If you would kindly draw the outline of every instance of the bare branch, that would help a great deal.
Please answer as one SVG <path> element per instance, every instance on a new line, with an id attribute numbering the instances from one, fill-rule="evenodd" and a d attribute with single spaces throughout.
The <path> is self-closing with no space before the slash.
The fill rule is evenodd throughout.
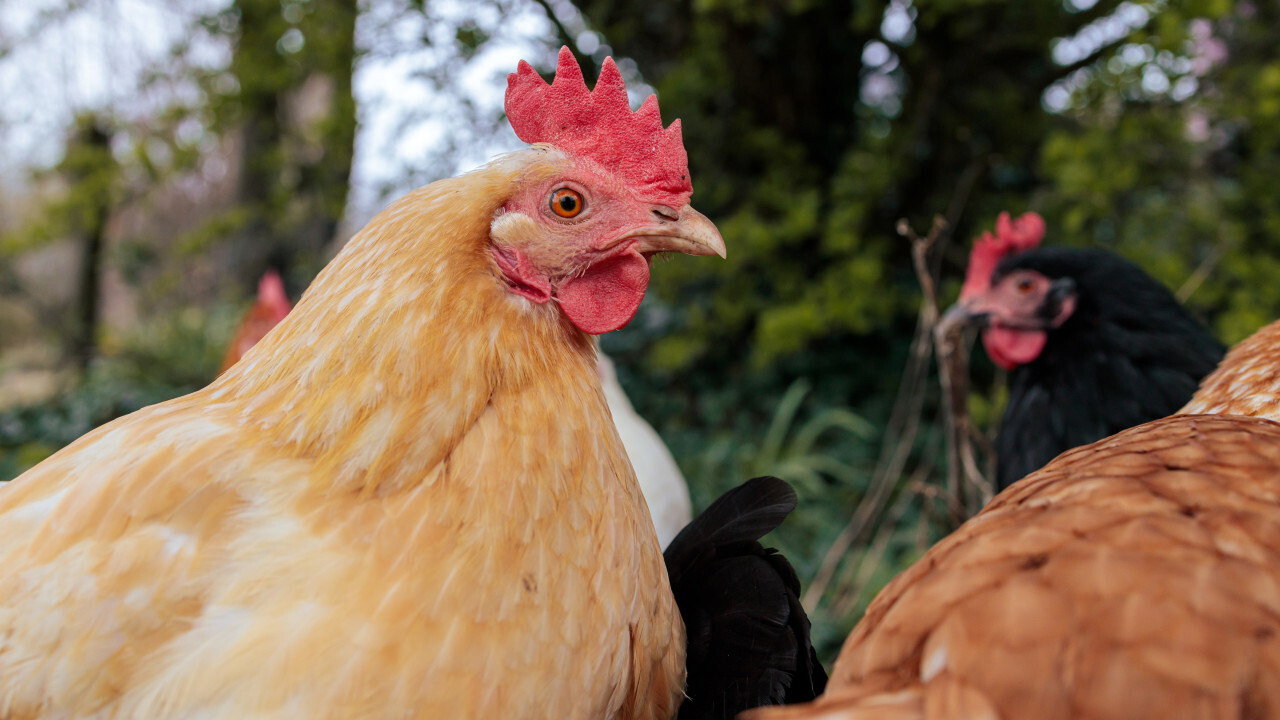
<path id="1" fill-rule="evenodd" d="M 893 530 L 901 521 L 912 500 L 918 495 L 923 495 L 926 503 L 931 491 L 936 492 L 936 489 L 928 485 L 924 480 L 929 471 L 928 465 L 918 466 L 907 484 L 907 489 L 900 493 L 886 514 L 886 518 L 879 531 L 860 560 L 849 587 L 831 605 L 833 615 L 841 618 L 849 616 L 858 606 L 870 581 L 883 562 L 886 551 L 893 536 Z"/>
<path id="2" fill-rule="evenodd" d="M 946 426 L 948 469 L 947 487 L 950 500 L 948 505 L 953 525 L 957 526 L 987 502 L 993 494 L 993 487 L 980 470 L 974 446 L 976 434 L 968 414 L 968 357 L 972 339 L 960 317 L 949 313 L 934 328 L 934 337 L 946 414 Z M 922 285 L 930 278 L 921 277 Z"/>
<path id="3" fill-rule="evenodd" d="M 985 482 L 977 468 L 970 437 L 971 433 L 967 413 L 967 368 L 957 356 L 955 334 L 951 329 L 955 324 L 939 323 L 939 314 L 936 279 L 930 270 L 929 254 L 948 225 L 942 216 L 936 216 L 928 236 L 920 237 L 904 220 L 899 222 L 899 233 L 910 240 L 912 245 L 913 265 L 924 295 L 922 317 L 934 340 L 939 359 L 940 379 L 943 388 L 946 413 L 948 467 L 946 484 L 947 494 L 947 506 L 953 526 L 959 526 L 970 514 L 968 485 L 979 489 L 978 497 L 984 497 L 989 494 L 981 492 Z"/>
<path id="4" fill-rule="evenodd" d="M 1179 303 L 1185 303 L 1203 283 L 1218 265 L 1225 253 L 1225 243 L 1219 243 L 1213 247 L 1203 260 L 1174 294 Z"/>
<path id="5" fill-rule="evenodd" d="M 920 426 L 934 341 L 933 331 L 938 319 L 935 276 L 940 272 L 940 263 L 928 262 L 928 249 L 944 247 L 949 238 L 948 221 L 937 217 L 925 250 L 927 275 L 930 279 L 926 292 L 929 299 L 922 303 L 907 363 L 881 447 L 881 452 L 867 492 L 859 503 L 850 520 L 833 541 L 803 596 L 802 603 L 808 612 L 813 612 L 832 581 L 844 556 L 883 509 L 905 469 Z M 953 220 L 961 216 L 971 192 L 987 162 L 986 156 L 973 160 L 962 175 L 948 205 L 947 216 Z M 903 220 L 898 226 L 899 233 L 910 230 Z"/>
<path id="6" fill-rule="evenodd" d="M 808 612 L 813 612 L 834 576 L 841 561 L 849 549 L 882 509 L 898 479 L 904 470 L 917 434 L 923 405 L 932 346 L 931 325 L 926 325 L 922 306 L 909 357 L 881 447 L 881 453 L 868 490 L 858 505 L 849 521 L 829 547 L 817 572 L 805 591 L 802 603 Z"/>

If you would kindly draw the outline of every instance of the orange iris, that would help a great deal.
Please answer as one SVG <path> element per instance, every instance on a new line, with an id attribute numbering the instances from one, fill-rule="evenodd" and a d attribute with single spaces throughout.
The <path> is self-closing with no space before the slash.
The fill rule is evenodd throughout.
<path id="1" fill-rule="evenodd" d="M 557 215 L 564 218 L 572 218 L 580 214 L 585 204 L 581 194 L 569 188 L 561 188 L 552 193 L 550 202 L 553 212 Z"/>

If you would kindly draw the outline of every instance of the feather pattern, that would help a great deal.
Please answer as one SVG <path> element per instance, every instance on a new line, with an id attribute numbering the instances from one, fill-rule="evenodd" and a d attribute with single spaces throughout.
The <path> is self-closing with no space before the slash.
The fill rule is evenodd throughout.
<path id="1" fill-rule="evenodd" d="M 749 481 L 720 497 L 672 540 L 664 555 L 675 595 L 688 632 L 688 688 L 678 716 L 681 720 L 731 720 L 741 711 L 756 707 L 813 700 L 825 687 L 826 675 L 809 640 L 810 623 L 799 601 L 800 582 L 789 562 L 772 549 L 764 548 L 757 540 L 777 527 L 796 506 L 796 496 L 790 485 L 774 477 L 760 477 Z"/>
<path id="2" fill-rule="evenodd" d="M 1261 418 L 1174 415 L 1068 452 L 1006 492 L 884 588 L 848 639 L 833 670 L 828 692 L 814 704 L 751 713 L 751 720 L 888 720 L 955 720 L 975 718 L 1207 719 L 1272 718 L 1280 714 L 1280 424 Z"/>
<path id="3" fill-rule="evenodd" d="M 1186 414 L 1227 414 L 1266 418 L 1280 421 L 1280 320 L 1269 324 L 1232 348 L 1213 373 L 1206 377 L 1192 399 L 1180 412 Z"/>
<path id="4" fill-rule="evenodd" d="M 1201 378 L 1211 372 L 1223 355 L 1224 347 L 1176 300 L 1170 291 L 1133 264 L 1112 253 L 1095 249 L 1037 248 L 1003 258 L 995 271 L 996 279 L 1019 269 L 1036 270 L 1051 279 L 1071 278 L 1079 295 L 1075 313 L 1060 327 L 1049 332 L 1044 350 L 1034 362 L 1017 367 L 1010 375 L 1009 399 L 996 441 L 998 489 L 1006 488 L 1070 448 L 1090 443 L 1136 425 L 1174 413 L 1191 397 Z"/>
<path id="5" fill-rule="evenodd" d="M 0 718 L 402 718 L 425 717 L 667 718 L 674 712 L 683 681 L 683 635 L 647 510 L 599 389 L 593 344 L 552 306 L 536 306 L 506 292 L 486 251 L 490 223 L 515 182 L 535 169 L 545 150 L 531 149 L 504 158 L 475 173 L 429 185 L 395 203 L 358 234 L 316 280 L 291 315 L 209 388 L 119 419 L 87 435 L 0 490 Z"/>

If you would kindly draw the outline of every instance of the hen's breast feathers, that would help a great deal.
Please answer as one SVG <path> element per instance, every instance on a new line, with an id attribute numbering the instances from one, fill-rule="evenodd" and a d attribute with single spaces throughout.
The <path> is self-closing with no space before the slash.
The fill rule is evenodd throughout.
<path id="1" fill-rule="evenodd" d="M 668 583 L 643 502 L 595 381 L 591 345 L 550 314 L 534 315 L 498 289 L 481 253 L 468 251 L 458 234 L 485 231 L 493 210 L 457 208 L 455 198 L 481 196 L 498 169 L 432 185 L 398 204 L 353 240 L 279 329 L 208 389 L 125 417 L 82 438 L 0 491 L 0 717 L 16 719 L 55 711 L 79 717 L 495 717 L 530 713 L 550 717 L 666 717 L 679 697 L 683 666 L 681 626 Z M 405 246 L 418 242 L 449 244 L 438 267 L 399 267 L 421 256 Z"/>

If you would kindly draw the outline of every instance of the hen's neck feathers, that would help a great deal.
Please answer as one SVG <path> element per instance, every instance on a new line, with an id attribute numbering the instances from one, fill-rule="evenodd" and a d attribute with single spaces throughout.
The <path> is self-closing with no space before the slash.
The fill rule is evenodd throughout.
<path id="1" fill-rule="evenodd" d="M 286 320 L 235 367 L 204 391 L 210 401 L 238 404 L 243 422 L 255 424 L 276 443 L 296 446 L 297 452 L 333 469 L 319 476 L 335 478 L 341 489 L 394 490 L 443 460 L 495 395 L 517 396 L 536 383 L 571 395 L 597 388 L 593 344 L 551 305 L 534 306 L 507 293 L 497 277 L 488 250 L 489 225 L 537 151 L 525 151 L 505 157 L 473 173 L 431 184 L 396 202 L 370 222 L 321 273 Z M 563 397 L 548 399 L 546 406 L 553 409 Z"/>

